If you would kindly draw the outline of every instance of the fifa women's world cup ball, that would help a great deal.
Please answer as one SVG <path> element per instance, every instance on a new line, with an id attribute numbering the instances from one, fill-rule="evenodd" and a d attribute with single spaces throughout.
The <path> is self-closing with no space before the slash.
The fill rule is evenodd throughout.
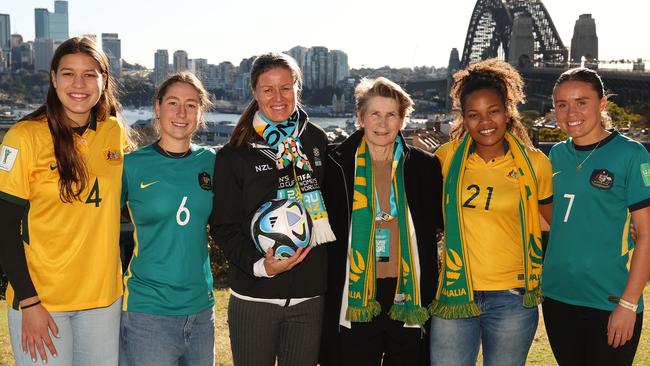
<path id="1" fill-rule="evenodd" d="M 310 242 L 311 238 L 312 222 L 310 216 L 302 204 L 295 200 L 291 199 L 274 199 L 261 205 L 255 213 L 251 222 L 251 235 L 257 249 L 264 254 L 269 248 L 273 248 L 273 254 L 275 258 L 281 260 L 291 257 L 299 247 L 306 247 Z"/>

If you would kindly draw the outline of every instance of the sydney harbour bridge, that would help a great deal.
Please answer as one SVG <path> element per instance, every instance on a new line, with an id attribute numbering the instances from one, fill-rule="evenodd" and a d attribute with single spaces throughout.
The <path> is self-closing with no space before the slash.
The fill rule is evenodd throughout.
<path id="1" fill-rule="evenodd" d="M 450 75 L 458 69 L 481 60 L 493 57 L 501 57 L 508 60 L 512 45 L 513 30 L 520 18 L 526 18 L 527 25 L 532 25 L 532 44 L 528 48 L 529 54 L 515 55 L 515 62 L 511 61 L 519 70 L 525 80 L 529 106 L 544 112 L 550 109 L 550 98 L 554 82 L 561 73 L 570 67 L 580 66 L 570 61 L 568 49 L 560 37 L 549 13 L 541 0 L 477 0 L 470 18 L 461 58 L 454 49 L 449 64 L 449 76 L 425 81 L 407 83 L 406 88 L 412 92 L 432 91 L 442 99 L 446 99 L 451 81 Z M 635 72 L 629 71 L 598 70 L 609 92 L 614 95 L 613 100 L 623 106 L 650 101 L 650 72 L 639 71 Z M 597 67 L 597 63 L 593 63 L 591 67 Z"/>

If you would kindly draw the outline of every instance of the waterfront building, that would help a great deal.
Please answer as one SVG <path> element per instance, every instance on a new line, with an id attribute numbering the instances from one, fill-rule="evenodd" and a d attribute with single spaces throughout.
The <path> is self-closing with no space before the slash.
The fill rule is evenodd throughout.
<path id="1" fill-rule="evenodd" d="M 582 14 L 575 22 L 573 37 L 571 41 L 571 59 L 576 62 L 580 62 L 583 56 L 586 60 L 591 61 L 598 58 L 598 37 L 597 37 L 595 21 L 590 14 Z"/>
<path id="2" fill-rule="evenodd" d="M 102 49 L 106 54 L 109 60 L 110 69 L 113 75 L 119 78 L 121 75 L 121 41 L 117 33 L 101 33 L 102 41 Z"/>
<path id="3" fill-rule="evenodd" d="M 161 84 L 165 79 L 169 73 L 169 57 L 167 49 L 158 49 L 155 54 L 154 59 L 154 84 L 157 86 Z"/>
<path id="4" fill-rule="evenodd" d="M 285 52 L 294 58 L 298 64 L 298 65 L 303 72 L 304 74 L 305 69 L 307 53 L 309 49 L 309 48 L 301 46 L 296 46 Z"/>
<path id="5" fill-rule="evenodd" d="M 51 38 L 50 33 L 49 11 L 45 8 L 34 8 L 35 24 L 35 39 L 44 38 Z"/>
<path id="6" fill-rule="evenodd" d="M 203 81 L 208 71 L 207 67 L 208 63 L 207 59 L 201 58 L 195 58 L 197 59 L 192 59 L 192 63 L 190 69 L 193 74 L 202 81 Z"/>
<path id="7" fill-rule="evenodd" d="M 54 44 L 52 39 L 48 38 L 37 38 L 34 42 L 33 46 L 34 52 L 34 68 L 36 71 L 40 70 L 49 71 L 51 61 L 53 56 Z"/>
<path id="8" fill-rule="evenodd" d="M 522 13 L 517 13 L 514 18 L 509 43 L 509 47 L 508 62 L 515 67 L 522 68 L 531 66 L 533 60 L 534 50 L 533 20 L 529 15 Z"/>
<path id="9" fill-rule="evenodd" d="M 184 71 L 189 69 L 188 60 L 188 55 L 186 51 L 182 50 L 178 50 L 174 52 L 173 57 L 173 68 L 174 72 L 179 72 Z"/>
<path id="10" fill-rule="evenodd" d="M 309 89 L 323 89 L 327 84 L 327 63 L 329 50 L 325 47 L 318 46 L 314 47 L 311 47 L 307 53 L 307 56 L 305 72 L 305 86 Z"/>
<path id="11" fill-rule="evenodd" d="M 69 38 L 68 9 L 68 2 L 63 0 L 57 0 L 54 4 L 54 13 L 49 14 L 50 36 L 53 40 L 55 48 L 56 47 Z"/>
<path id="12" fill-rule="evenodd" d="M 33 46 L 33 42 L 23 42 L 23 37 L 18 34 L 11 34 L 11 58 L 12 62 L 11 67 L 12 70 L 31 69 L 34 63 Z"/>
<path id="13" fill-rule="evenodd" d="M 0 71 L 8 70 L 11 66 L 11 57 L 10 26 L 10 14 L 0 14 L 0 48 L 2 51 L 2 58 L 0 58 Z"/>
<path id="14" fill-rule="evenodd" d="M 327 86 L 335 87 L 338 82 L 344 79 L 349 76 L 349 72 L 348 57 L 346 53 L 340 50 L 331 50 L 328 54 L 327 68 L 326 85 Z"/>

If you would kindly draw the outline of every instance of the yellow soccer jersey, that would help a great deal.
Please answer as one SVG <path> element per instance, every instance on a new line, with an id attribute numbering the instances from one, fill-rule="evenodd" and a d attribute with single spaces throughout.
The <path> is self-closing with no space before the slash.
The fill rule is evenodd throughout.
<path id="1" fill-rule="evenodd" d="M 111 118 L 98 122 L 93 119 L 83 135 L 75 135 L 76 146 L 83 156 L 88 170 L 88 184 L 79 201 L 64 204 L 59 197 L 59 180 L 52 138 L 46 120 L 17 122 L 7 133 L 0 149 L 0 198 L 26 206 L 22 227 L 23 242 L 29 271 L 36 290 L 44 306 L 50 311 L 62 311 L 81 310 L 110 305 L 122 295 L 121 268 L 119 257 L 119 228 L 121 181 L 125 135 L 117 120 Z M 18 309 L 11 286 L 7 290 L 7 303 Z"/>
<path id="2" fill-rule="evenodd" d="M 520 193 L 514 160 L 509 154 L 486 162 L 474 152 L 468 158 L 462 184 L 461 200 L 466 244 L 472 276 L 474 290 L 489 291 L 524 287 L 524 271 L 522 238 L 519 209 Z M 536 175 L 538 186 L 538 200 L 544 203 L 552 196 L 552 169 L 549 159 L 539 150 L 527 149 L 528 155 Z M 452 143 L 448 143 L 440 148 L 436 153 L 443 166 L 443 173 L 445 178 L 451 162 Z"/>

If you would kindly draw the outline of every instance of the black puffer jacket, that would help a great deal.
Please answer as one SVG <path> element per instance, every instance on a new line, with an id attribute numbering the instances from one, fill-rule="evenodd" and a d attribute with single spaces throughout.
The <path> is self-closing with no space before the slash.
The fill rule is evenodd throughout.
<path id="1" fill-rule="evenodd" d="M 339 332 L 339 317 L 344 283 L 347 269 L 346 264 L 351 216 L 355 162 L 355 153 L 363 135 L 363 131 L 357 131 L 340 145 L 330 147 L 325 162 L 327 176 L 323 190 L 332 228 L 337 238 L 335 242 L 326 244 L 328 255 L 328 279 L 321 351 L 321 364 L 338 365 L 336 346 Z M 443 230 L 442 209 L 442 182 L 441 165 L 436 157 L 420 149 L 410 146 L 405 146 L 405 155 L 404 174 L 406 195 L 416 234 L 420 266 L 420 287 L 423 306 L 428 306 L 434 298 L 438 275 L 438 264 L 436 242 L 436 233 Z"/>
<path id="2" fill-rule="evenodd" d="M 285 299 L 310 297 L 324 294 L 326 287 L 326 250 L 323 245 L 313 248 L 301 263 L 290 270 L 270 278 L 254 277 L 253 266 L 263 256 L 254 246 L 250 232 L 250 223 L 255 212 L 263 202 L 276 198 L 279 175 L 274 162 L 275 151 L 261 145 L 265 142 L 260 139 L 257 144 L 245 144 L 240 147 L 226 146 L 218 151 L 215 163 L 213 213 L 210 228 L 211 234 L 216 243 L 222 248 L 229 263 L 228 275 L 229 285 L 238 294 L 260 298 L 280 298 Z M 327 141 L 324 131 L 307 120 L 300 123 L 300 138 L 304 151 L 314 169 L 314 175 L 322 186 L 324 177 L 324 163 Z"/>

